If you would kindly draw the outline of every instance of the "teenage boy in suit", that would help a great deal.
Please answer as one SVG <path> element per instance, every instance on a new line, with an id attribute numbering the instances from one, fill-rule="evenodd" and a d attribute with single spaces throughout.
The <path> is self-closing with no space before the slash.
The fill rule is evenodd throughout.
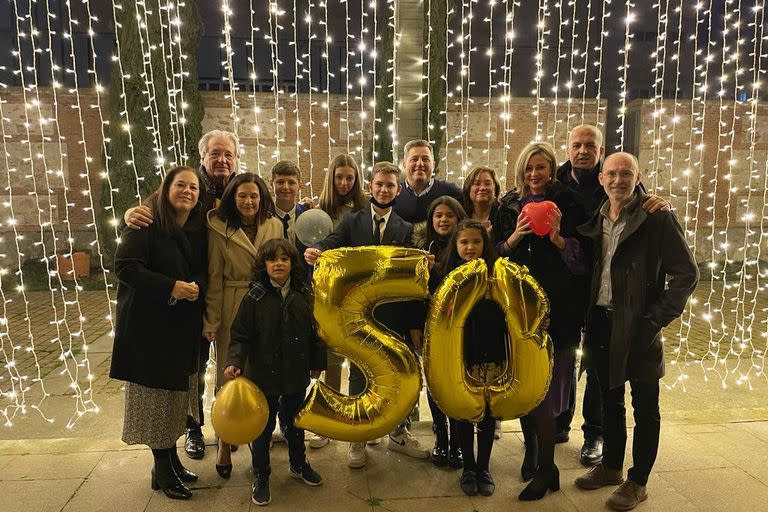
<path id="1" fill-rule="evenodd" d="M 322 251 L 342 247 L 355 247 L 377 245 L 406 246 L 410 244 L 413 226 L 397 215 L 393 209 L 396 197 L 401 192 L 400 171 L 396 165 L 390 162 L 380 162 L 374 165 L 369 187 L 371 206 L 346 215 L 335 230 L 324 240 L 307 249 L 304 254 L 305 261 L 313 266 Z M 397 429 L 390 434 L 388 448 L 415 458 L 425 459 L 429 458 L 429 452 L 409 432 L 410 421 L 406 419 Z M 407 341 L 407 326 L 404 321 L 404 303 L 391 303 L 382 305 L 376 308 L 376 318 Z M 348 454 L 348 466 L 355 468 L 363 467 L 366 463 L 366 443 L 350 443 Z M 351 396 L 364 391 L 366 383 L 364 375 L 356 366 L 351 365 L 350 369 L 349 392 Z"/>

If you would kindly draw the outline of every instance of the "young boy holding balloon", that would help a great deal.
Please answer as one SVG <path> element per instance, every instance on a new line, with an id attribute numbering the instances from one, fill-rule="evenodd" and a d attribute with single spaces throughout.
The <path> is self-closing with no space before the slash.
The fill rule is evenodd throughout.
<path id="1" fill-rule="evenodd" d="M 271 239 L 260 248 L 254 269 L 251 289 L 241 303 L 231 330 L 231 342 L 224 375 L 230 379 L 243 375 L 252 380 L 266 395 L 269 407 L 269 416 L 265 430 L 251 444 L 252 461 L 254 477 L 252 500 L 255 505 L 266 505 L 270 503 L 269 477 L 271 472 L 269 453 L 270 440 L 278 415 L 285 433 L 289 451 L 290 475 L 311 486 L 321 485 L 323 480 L 306 459 L 303 430 L 294 426 L 294 418 L 301 408 L 311 378 L 318 378 L 326 365 L 326 348 L 318 337 L 312 310 L 311 293 L 302 274 L 304 269 L 294 245 L 285 239 Z"/>

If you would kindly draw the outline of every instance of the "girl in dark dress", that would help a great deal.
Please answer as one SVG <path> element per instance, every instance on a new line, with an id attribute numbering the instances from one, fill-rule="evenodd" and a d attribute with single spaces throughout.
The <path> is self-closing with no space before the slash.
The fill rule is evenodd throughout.
<path id="1" fill-rule="evenodd" d="M 488 299 L 482 299 L 475 306 L 465 321 L 464 332 L 464 362 L 468 372 L 477 380 L 490 383 L 502 374 L 506 358 L 508 343 L 507 328 L 503 312 L 496 303 Z M 495 420 L 486 407 L 485 417 L 476 425 L 467 421 L 456 421 L 456 429 L 463 457 L 463 472 L 459 482 L 464 494 L 490 496 L 495 491 L 495 485 L 489 470 L 489 463 L 494 440 Z M 460 265 L 478 258 L 484 259 L 490 272 L 493 268 L 497 256 L 486 227 L 478 221 L 467 219 L 460 222 L 449 243 L 443 262 L 430 277 L 430 290 L 434 291 L 448 274 Z M 475 452 L 475 430 L 477 430 L 477 452 Z"/>

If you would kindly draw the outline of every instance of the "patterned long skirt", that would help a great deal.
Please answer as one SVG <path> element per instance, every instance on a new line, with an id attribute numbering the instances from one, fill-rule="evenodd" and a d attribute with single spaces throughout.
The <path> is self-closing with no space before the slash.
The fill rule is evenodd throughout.
<path id="1" fill-rule="evenodd" d="M 198 403 L 200 395 L 197 384 L 197 373 L 189 377 L 189 391 L 178 391 L 152 388 L 126 381 L 125 392 L 125 414 L 122 439 L 127 445 L 144 444 L 153 449 L 163 449 L 173 447 L 178 439 L 185 432 L 187 415 L 191 415 L 198 421 Z"/>

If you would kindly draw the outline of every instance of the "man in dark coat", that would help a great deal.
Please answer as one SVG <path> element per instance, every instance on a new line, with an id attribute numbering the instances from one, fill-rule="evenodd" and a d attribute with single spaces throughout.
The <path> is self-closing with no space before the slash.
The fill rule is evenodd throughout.
<path id="1" fill-rule="evenodd" d="M 202 166 L 197 170 L 201 185 L 199 199 L 200 207 L 204 218 L 208 211 L 216 207 L 230 176 L 237 171 L 240 145 L 238 137 L 233 133 L 220 130 L 212 130 L 202 136 L 198 145 Z M 202 431 L 203 419 L 202 400 L 199 411 L 200 423 L 190 415 L 187 419 L 187 432 L 185 440 L 185 452 L 190 458 L 199 459 L 204 457 L 205 443 Z M 146 204 L 128 209 L 125 213 L 123 219 L 128 228 L 136 230 L 145 228 L 153 222 L 152 209 Z M 209 341 L 201 337 L 200 356 L 198 365 L 199 389 L 205 389 L 205 372 L 209 351 Z M 153 194 L 145 202 L 150 203 L 155 199 Z"/>
<path id="2" fill-rule="evenodd" d="M 575 127 L 569 132 L 567 150 L 568 160 L 556 170 L 556 179 L 573 192 L 587 218 L 593 216 L 608 196 L 598 180 L 604 149 L 602 132 L 594 125 L 584 124 Z M 600 392 L 595 377 L 588 371 L 582 406 L 584 441 L 580 454 L 580 460 L 584 465 L 591 466 L 599 464 L 602 460 L 602 447 L 603 443 Z M 573 381 L 570 407 L 558 417 L 556 442 L 567 442 L 571 422 L 574 414 L 576 382 Z M 648 213 L 654 213 L 659 210 L 670 211 L 670 205 L 663 199 L 657 196 L 649 195 L 641 207 Z M 646 192 L 641 182 L 636 187 L 639 191 Z"/>
<path id="3" fill-rule="evenodd" d="M 696 263 L 674 214 L 666 211 L 648 213 L 641 207 L 647 196 L 635 188 L 640 181 L 639 166 L 635 157 L 627 153 L 616 153 L 606 159 L 598 176 L 608 198 L 594 217 L 578 231 L 590 241 L 593 256 L 592 281 L 582 364 L 597 375 L 602 397 L 604 447 L 602 463 L 576 479 L 576 486 L 589 490 L 608 485 L 622 484 L 605 503 L 614 510 L 630 510 L 647 498 L 646 484 L 657 455 L 660 429 L 659 380 L 664 374 L 663 344 L 660 331 L 683 312 L 686 302 L 694 290 L 699 276 Z M 629 469 L 627 482 L 623 477 L 623 462 L 627 438 L 624 398 L 626 381 L 630 381 L 635 423 L 633 442 L 633 466 Z"/>
<path id="4" fill-rule="evenodd" d="M 430 144 L 424 140 L 411 140 L 404 146 L 404 157 L 402 165 L 405 171 L 405 177 L 401 185 L 394 208 L 396 214 L 406 221 L 415 224 L 426 220 L 428 208 L 432 202 L 439 197 L 447 195 L 452 197 L 460 202 L 462 201 L 462 191 L 456 184 L 443 180 L 439 180 L 434 177 L 435 162 Z"/>

